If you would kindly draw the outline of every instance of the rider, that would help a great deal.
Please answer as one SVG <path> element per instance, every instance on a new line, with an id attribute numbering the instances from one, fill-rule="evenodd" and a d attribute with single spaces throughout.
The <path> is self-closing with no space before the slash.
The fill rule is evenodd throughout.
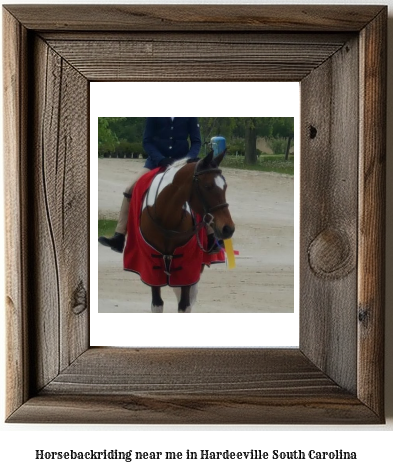
<path id="1" fill-rule="evenodd" d="M 98 239 L 101 244 L 109 247 L 113 250 L 122 253 L 124 248 L 130 199 L 132 195 L 132 191 L 136 181 L 143 175 L 153 169 L 159 167 L 166 166 L 179 159 L 186 158 L 197 158 L 201 145 L 200 127 L 197 118 L 173 117 L 158 117 L 154 118 L 147 118 L 143 138 L 143 146 L 148 155 L 144 167 L 138 174 L 136 178 L 125 190 L 117 225 L 114 236 L 109 238 L 103 236 Z M 214 243 L 215 239 L 212 230 L 208 230 L 208 240 L 209 248 L 213 246 L 211 253 L 216 253 L 219 249 Z"/>

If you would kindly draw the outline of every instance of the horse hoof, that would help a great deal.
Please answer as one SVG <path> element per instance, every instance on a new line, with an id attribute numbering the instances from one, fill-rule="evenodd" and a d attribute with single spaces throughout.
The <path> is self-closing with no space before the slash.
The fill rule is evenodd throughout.
<path id="1" fill-rule="evenodd" d="M 154 313 L 163 313 L 163 305 L 159 306 L 154 306 L 152 303 L 151 308 L 151 312 Z"/>
<path id="2" fill-rule="evenodd" d="M 184 310 L 186 311 L 180 310 L 179 309 L 178 313 L 191 313 L 191 306 L 189 306 Z"/>

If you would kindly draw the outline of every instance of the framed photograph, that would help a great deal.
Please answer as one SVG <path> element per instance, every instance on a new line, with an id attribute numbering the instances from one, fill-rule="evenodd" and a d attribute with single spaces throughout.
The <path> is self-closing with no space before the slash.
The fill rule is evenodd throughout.
<path id="1" fill-rule="evenodd" d="M 4 145 L 6 188 L 7 346 L 7 422 L 18 423 L 270 424 L 384 424 L 384 276 L 386 93 L 386 6 L 226 6 L 224 12 L 219 5 L 192 6 L 72 5 L 3 6 L 4 58 Z M 301 91 L 300 152 L 299 285 L 299 348 L 232 347 L 182 348 L 91 346 L 90 339 L 91 292 L 90 229 L 90 85 L 95 82 L 299 82 Z"/>
<path id="2" fill-rule="evenodd" d="M 298 347 L 298 298 L 294 298 L 294 286 L 298 295 L 298 256 L 299 216 L 299 140 L 300 98 L 298 82 L 95 82 L 90 84 L 90 216 L 98 216 L 98 235 L 96 219 L 90 218 L 90 272 L 91 276 L 90 345 L 176 347 Z M 205 268 L 197 284 L 197 297 L 191 311 L 197 314 L 197 324 L 184 318 L 184 314 L 178 313 L 178 302 L 172 287 L 166 285 L 160 288 L 165 317 L 160 313 L 151 313 L 152 290 L 137 273 L 123 271 L 123 254 L 98 243 L 98 238 L 110 238 L 115 233 L 124 191 L 143 169 L 146 159 L 142 145 L 146 119 L 142 115 L 157 116 L 167 111 L 184 118 L 191 111 L 198 116 L 198 125 L 202 143 L 199 157 L 208 155 L 211 137 L 224 136 L 227 152 L 221 164 L 223 176 L 227 183 L 226 202 L 236 228 L 232 241 L 236 254 L 233 268 L 229 268 L 224 260 Z M 246 127 L 253 126 L 258 135 L 250 137 L 256 145 L 255 157 L 245 157 L 245 141 Z M 167 282 L 167 276 L 158 267 L 156 258 L 151 264 Z M 171 118 L 154 119 L 164 124 L 171 123 Z M 174 119 L 174 124 L 183 123 L 184 119 Z M 254 101 L 244 97 L 244 90 Z M 238 117 L 229 117 L 235 110 Z M 222 138 L 212 138 L 222 144 Z M 176 271 L 176 281 L 181 278 Z"/>

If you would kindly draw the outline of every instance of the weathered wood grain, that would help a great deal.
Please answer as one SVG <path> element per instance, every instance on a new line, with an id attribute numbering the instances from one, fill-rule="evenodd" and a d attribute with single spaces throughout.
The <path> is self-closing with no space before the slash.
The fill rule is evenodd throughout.
<path id="1" fill-rule="evenodd" d="M 183 398 L 178 395 L 170 396 L 108 396 L 52 395 L 33 397 L 8 421 L 16 423 L 79 423 L 102 424 L 221 424 L 280 424 L 287 423 L 300 425 L 309 424 L 374 424 L 381 421 L 354 396 L 346 395 L 337 396 L 329 392 L 324 395 L 309 397 L 259 397 L 247 397 L 240 393 L 232 397 L 225 395 L 213 397 L 188 395 Z"/>
<path id="2" fill-rule="evenodd" d="M 224 81 L 237 80 L 246 77 L 250 80 L 263 80 L 268 81 L 285 80 L 290 76 L 292 81 L 300 81 L 341 47 L 344 42 L 332 43 L 324 43 L 317 37 L 313 43 L 314 34 L 295 43 L 268 41 L 265 35 L 259 43 L 256 38 L 251 43 L 246 36 L 236 41 L 229 39 L 225 42 L 217 35 L 210 35 L 210 42 L 195 42 L 195 35 L 189 34 L 188 37 L 182 34 L 182 40 L 138 40 L 129 35 L 127 40 L 113 41 L 108 36 L 106 41 L 79 40 L 75 41 L 53 39 L 48 42 L 61 56 L 89 80 L 113 80 L 117 81 L 144 80 L 194 80 L 201 77 L 204 81 Z"/>
<path id="3" fill-rule="evenodd" d="M 311 395 L 315 387 L 322 391 L 326 389 L 342 392 L 340 388 L 322 372 L 317 369 L 301 352 L 295 349 L 268 350 L 244 349 L 156 349 L 92 348 L 83 354 L 44 389 L 41 394 L 57 393 L 62 394 L 76 393 L 85 395 L 95 393 L 124 395 L 128 393 L 138 393 L 183 394 L 192 393 L 209 395 L 226 394 L 233 396 L 239 392 L 250 394 L 278 395 L 281 390 L 286 389 L 290 395 Z"/>
<path id="4" fill-rule="evenodd" d="M 35 126 L 30 167 L 30 179 L 33 184 L 31 199 L 34 203 L 34 211 L 31 217 L 31 239 L 34 249 L 32 279 L 31 283 L 35 296 L 34 300 L 36 348 L 35 382 L 38 389 L 44 386 L 88 347 L 88 313 L 87 308 L 88 268 L 88 137 L 85 132 L 88 127 L 88 88 L 86 80 L 40 39 L 36 38 L 34 44 L 34 72 L 35 84 L 33 102 L 33 122 Z"/>
<path id="5" fill-rule="evenodd" d="M 184 350 L 180 349 L 125 349 L 91 348 L 46 387 L 39 396 L 33 398 L 11 417 L 10 421 L 17 422 L 54 423 L 185 423 L 241 423 L 246 424 L 279 423 L 285 419 L 295 423 L 374 423 L 378 420 L 375 414 L 366 409 L 357 398 L 341 388 L 319 370 L 298 350 L 285 350 L 215 349 Z"/>
<path id="6" fill-rule="evenodd" d="M 357 223 L 358 137 L 358 52 L 357 41 L 350 42 L 301 82 L 302 109 L 301 192 L 300 305 L 301 309 L 300 326 L 300 346 L 303 352 L 322 370 L 352 393 L 356 394 L 356 376 L 357 356 L 356 351 Z M 323 97 L 318 91 L 324 90 Z"/>
<path id="7" fill-rule="evenodd" d="M 374 411 L 379 413 L 383 410 L 384 348 L 385 260 L 385 219 L 386 185 L 385 181 L 386 171 L 386 66 L 387 44 L 386 28 L 387 14 L 385 9 L 375 20 L 363 30 L 360 36 L 361 61 L 360 66 L 360 133 L 359 184 L 358 301 L 358 372 L 359 398 Z"/>
<path id="8" fill-rule="evenodd" d="M 27 62 L 25 53 L 27 48 L 27 31 L 7 12 L 3 12 L 3 57 L 4 109 L 3 113 L 4 123 L 4 143 L 3 147 L 4 159 L 4 175 L 9 184 L 5 189 L 5 228 L 6 252 L 5 256 L 6 282 L 5 294 L 6 302 L 7 356 L 6 361 L 7 380 L 6 409 L 7 413 L 11 413 L 27 400 L 29 395 L 29 366 L 27 354 L 28 348 L 28 340 L 27 317 L 28 311 L 26 271 L 29 256 L 27 252 L 26 241 L 27 228 L 26 189 L 28 176 L 26 170 L 26 125 L 27 105 L 25 84 L 27 79 Z"/>
<path id="9" fill-rule="evenodd" d="M 95 31 L 119 31 L 126 30 L 139 31 L 256 31 L 360 31 L 381 10 L 381 6 L 348 6 L 342 5 L 338 8 L 334 5 L 263 5 L 225 5 L 225 9 L 220 5 L 203 5 L 203 8 L 190 5 L 176 5 L 175 9 L 164 5 L 100 5 L 98 9 L 85 5 L 51 5 L 51 9 L 44 5 L 6 5 L 7 9 L 13 14 L 28 28 L 38 31 L 52 30 Z"/>
<path id="10" fill-rule="evenodd" d="M 285 35 L 279 32 L 225 31 L 220 32 L 210 31 L 204 32 L 189 30 L 185 31 L 125 31 L 118 30 L 110 31 L 94 31 L 94 42 L 118 41 L 125 42 L 153 42 L 166 43 L 175 42 L 196 43 L 202 45 L 206 43 L 231 44 L 279 44 L 304 45 L 308 44 L 335 45 L 339 48 L 352 37 L 357 36 L 358 32 L 322 32 L 318 30 L 314 32 L 286 32 Z M 39 31 L 39 36 L 49 44 L 59 41 L 72 41 L 74 45 L 79 41 L 87 42 L 92 40 L 92 31 L 60 30 Z"/>

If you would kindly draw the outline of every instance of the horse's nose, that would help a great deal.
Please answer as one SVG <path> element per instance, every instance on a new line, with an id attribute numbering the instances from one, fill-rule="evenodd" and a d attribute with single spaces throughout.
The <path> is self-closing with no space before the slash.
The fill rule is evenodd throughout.
<path id="1" fill-rule="evenodd" d="M 223 239 L 227 239 L 231 237 L 233 235 L 235 228 L 228 225 L 224 225 L 224 226 L 222 229 L 222 233 Z"/>

